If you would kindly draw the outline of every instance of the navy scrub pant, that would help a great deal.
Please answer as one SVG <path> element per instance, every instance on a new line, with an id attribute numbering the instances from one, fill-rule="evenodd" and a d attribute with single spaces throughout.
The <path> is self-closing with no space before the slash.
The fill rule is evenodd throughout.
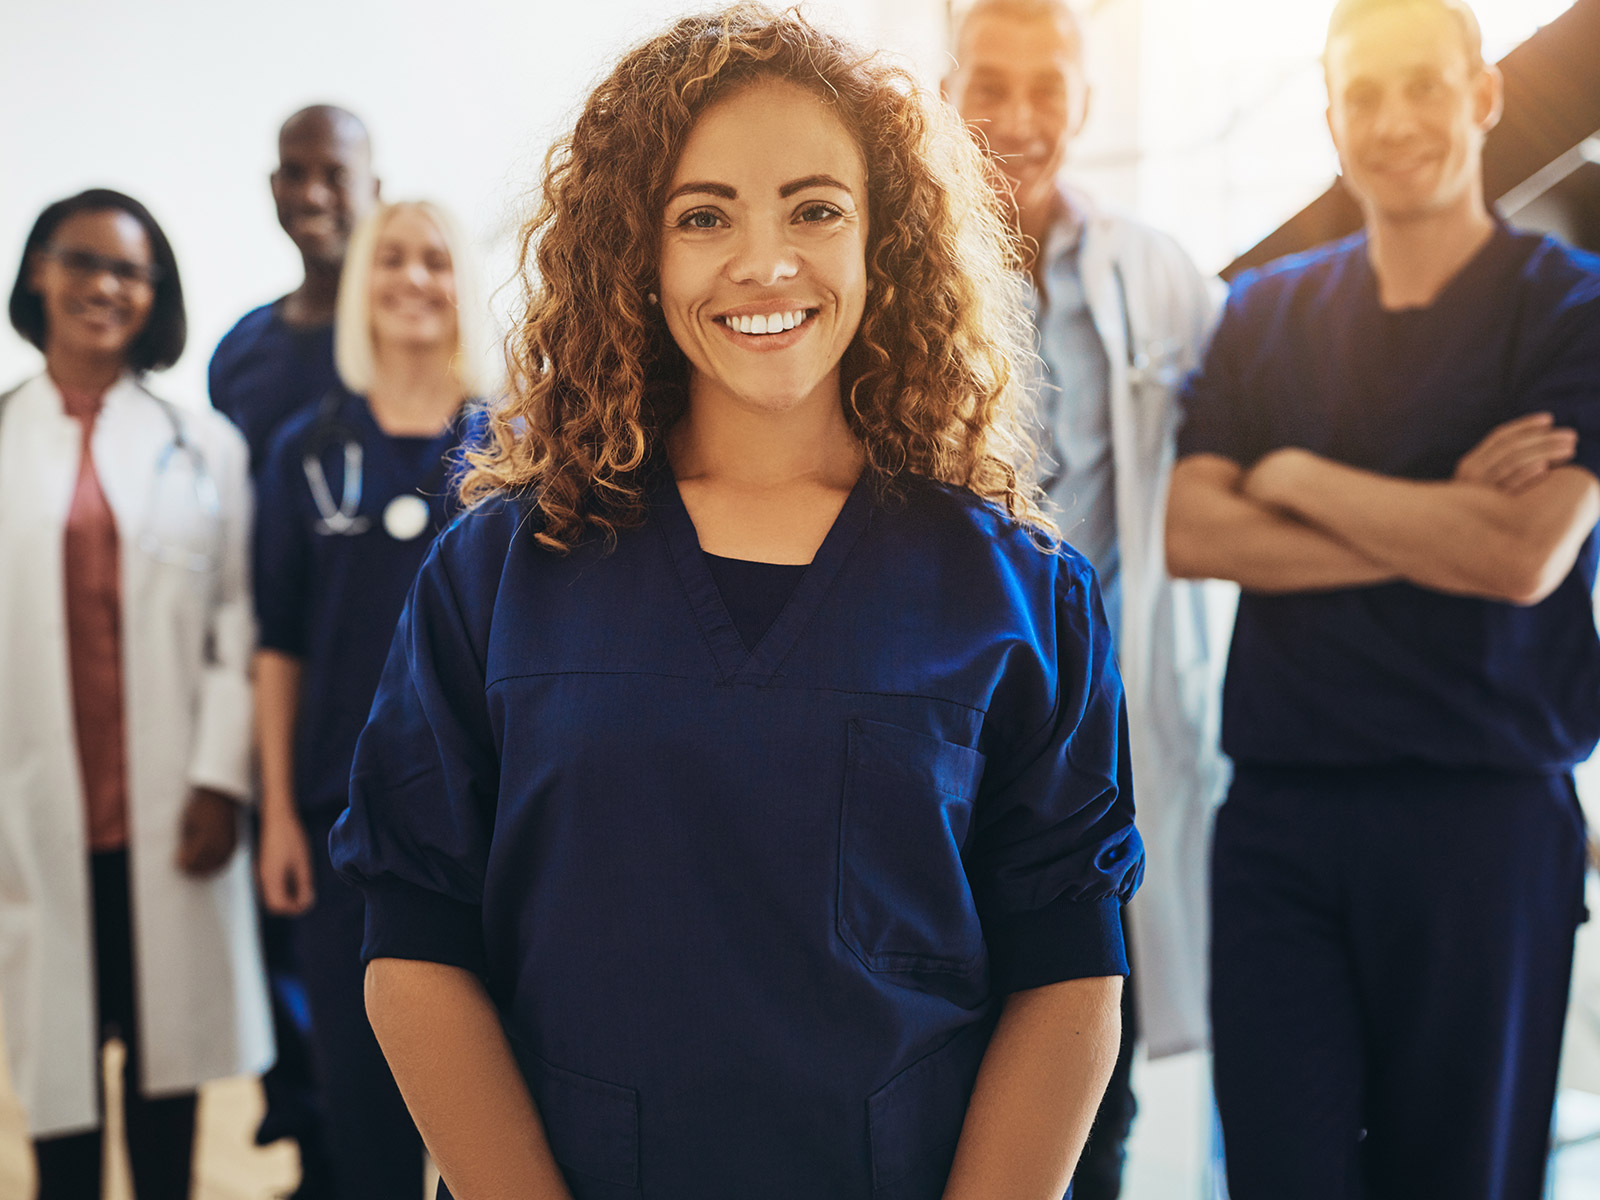
<path id="1" fill-rule="evenodd" d="M 362 894 L 333 871 L 327 841 L 338 810 L 302 813 L 314 867 L 315 905 L 293 923 L 294 954 L 303 978 L 310 1009 L 312 1059 L 322 1107 L 322 1129 L 340 1200 L 417 1200 L 423 1192 L 423 1146 L 365 1015 L 361 953 L 365 911 Z"/>
<path id="2" fill-rule="evenodd" d="M 1541 1195 L 1576 925 L 1583 920 L 1584 829 L 1570 777 L 1421 767 L 1310 769 L 1241 766 L 1217 819 L 1213 853 L 1212 992 L 1216 1085 L 1232 1200 L 1536 1200 Z"/>

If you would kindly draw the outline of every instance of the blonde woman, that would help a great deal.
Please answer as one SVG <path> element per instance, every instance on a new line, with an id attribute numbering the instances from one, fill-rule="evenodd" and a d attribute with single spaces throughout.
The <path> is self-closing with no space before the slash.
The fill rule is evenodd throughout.
<path id="1" fill-rule="evenodd" d="M 323 1103 L 329 1151 L 341 1199 L 416 1196 L 421 1190 L 422 1148 L 362 1012 L 361 896 L 330 873 L 327 832 L 345 803 L 350 762 L 405 595 L 428 547 L 452 512 L 450 467 L 466 431 L 468 398 L 482 391 L 482 309 L 472 285 L 471 253 L 453 221 L 434 204 L 383 205 L 355 231 L 341 281 L 335 329 L 335 357 L 341 384 L 278 433 L 258 480 L 256 599 L 261 631 L 256 677 L 262 792 L 258 873 L 264 904 L 273 913 L 296 917 L 293 946 L 309 1000 L 313 1062 Z"/>
<path id="2" fill-rule="evenodd" d="M 1143 866 L 1127 782 L 1121 695 L 1091 568 L 1043 527 L 1016 411 L 1024 323 L 1001 220 L 971 139 L 902 73 L 786 14 L 750 5 L 684 21 L 623 57 L 555 154 L 527 241 L 532 291 L 515 341 L 521 375 L 466 488 L 483 502 L 440 540 L 418 577 L 358 752 L 334 859 L 367 896 L 368 1007 L 375 1029 L 453 1196 L 671 1200 L 694 1197 L 1060 1200 L 1115 1056 L 1124 954 L 1117 911 Z"/>

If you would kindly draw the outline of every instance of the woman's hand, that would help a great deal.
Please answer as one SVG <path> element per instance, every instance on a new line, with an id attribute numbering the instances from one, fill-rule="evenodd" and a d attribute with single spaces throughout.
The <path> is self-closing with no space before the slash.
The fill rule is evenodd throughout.
<path id="1" fill-rule="evenodd" d="M 294 810 L 284 806 L 263 804 L 257 858 L 257 874 L 263 904 L 270 914 L 282 916 L 299 916 L 308 911 L 315 902 L 311 853 L 303 826 Z"/>
<path id="2" fill-rule="evenodd" d="M 182 815 L 176 863 L 181 872 L 195 878 L 205 878 L 221 870 L 232 856 L 238 841 L 238 804 L 232 797 L 212 789 L 197 787 L 192 790 Z"/>

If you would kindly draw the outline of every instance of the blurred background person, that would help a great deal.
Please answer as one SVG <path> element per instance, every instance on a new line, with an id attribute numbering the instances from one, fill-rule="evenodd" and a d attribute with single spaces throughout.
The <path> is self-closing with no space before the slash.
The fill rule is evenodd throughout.
<path id="1" fill-rule="evenodd" d="M 334 314 L 339 280 L 352 230 L 378 199 L 379 183 L 372 172 L 370 139 L 363 121 L 349 111 L 328 104 L 301 109 L 284 121 L 278 136 L 278 165 L 269 178 L 279 224 L 300 252 L 304 279 L 291 293 L 247 313 L 220 341 L 209 364 L 209 390 L 213 406 L 231 418 L 250 442 L 253 472 L 261 471 L 273 434 L 295 412 L 317 402 L 338 386 L 334 357 Z M 294 1200 L 325 1200 L 335 1193 L 310 1066 L 309 1013 L 303 982 L 293 960 L 292 939 L 284 919 L 267 912 L 262 926 L 279 1057 L 263 1079 L 266 1107 L 255 1137 L 259 1145 L 290 1137 L 298 1144 L 302 1177 Z"/>
<path id="2" fill-rule="evenodd" d="M 353 228 L 377 202 L 380 184 L 372 169 L 370 140 L 365 125 L 355 114 L 329 104 L 301 109 L 285 121 L 278 136 L 278 165 L 269 178 L 279 223 L 301 254 L 304 274 L 301 284 L 283 297 L 250 311 L 219 341 L 209 366 L 209 388 L 212 405 L 235 422 L 250 444 L 253 468 L 258 470 L 277 427 L 298 409 L 321 399 L 337 382 L 334 363 L 334 316 L 340 275 Z"/>
<path id="3" fill-rule="evenodd" d="M 1600 486 L 1600 259 L 1504 224 L 1485 204 L 1482 145 L 1501 115 L 1502 76 L 1483 59 L 1477 20 L 1461 0 L 1340 0 L 1329 21 L 1325 59 L 1329 128 L 1366 226 L 1358 234 L 1239 276 L 1202 370 L 1190 380 L 1169 509 L 1168 554 L 1178 574 L 1235 579 L 1244 589 L 1228 667 L 1223 736 L 1237 774 L 1215 826 L 1211 957 L 1216 1086 L 1233 1200 L 1342 1200 L 1353 1195 L 1533 1200 L 1542 1195 L 1576 927 L 1584 915 L 1585 832 L 1571 774 L 1600 740 L 1600 641 L 1593 610 Z"/>
<path id="4" fill-rule="evenodd" d="M 186 321 L 179 271 L 167 239 L 143 205 L 117 192 L 95 188 L 47 207 L 27 238 L 9 309 L 13 327 L 44 354 L 45 371 L 0 399 L 0 859 L 0 983 L 11 1072 L 29 1119 L 43 1200 L 97 1200 L 101 1193 L 100 1050 L 109 1036 L 127 1047 L 122 1087 L 128 1148 L 140 1200 L 187 1200 L 198 1084 L 269 1065 L 273 1049 L 246 854 L 238 853 L 240 804 L 249 794 L 251 612 L 248 580 L 249 482 L 246 444 L 226 420 L 207 410 L 182 410 L 146 390 L 143 375 L 172 365 L 185 345 Z"/>
<path id="5" fill-rule="evenodd" d="M 338 299 L 335 345 L 339 379 L 312 405 L 280 428 L 258 477 L 255 586 L 262 637 L 256 663 L 262 794 L 258 873 L 265 906 L 271 913 L 292 917 L 293 954 L 309 997 L 314 1066 L 329 1155 L 340 1200 L 392 1200 L 421 1194 L 423 1147 L 365 1017 L 362 986 L 363 901 L 359 892 L 331 872 L 328 830 L 345 805 L 351 762 L 408 589 L 435 536 L 455 510 L 451 470 L 468 428 L 468 398 L 481 394 L 487 317 L 470 248 L 453 219 L 432 203 L 382 205 L 360 225 L 351 240 Z"/>
<path id="6" fill-rule="evenodd" d="M 954 65 L 942 88 L 987 150 L 1005 201 L 1024 240 L 1041 377 L 1037 385 L 1047 488 L 1067 540 L 1096 567 L 1125 682 L 1141 831 L 1151 866 L 1142 889 L 1124 912 L 1133 969 L 1123 997 L 1122 1043 L 1113 1075 L 1074 1179 L 1074 1200 L 1112 1200 L 1120 1194 L 1126 1143 L 1137 1107 L 1130 1080 L 1134 1039 L 1142 1033 L 1153 1056 L 1197 1049 L 1208 1043 L 1205 1004 L 1205 867 L 1211 813 L 1226 786 L 1227 766 L 1216 743 L 1221 664 L 1211 630 L 1229 619 L 1227 590 L 1173 579 L 1166 573 L 1162 524 L 1179 412 L 1175 390 L 1202 354 L 1220 298 L 1173 239 L 1108 212 L 1060 177 L 1070 147 L 1085 122 L 1090 102 L 1081 26 L 1065 0 L 979 0 L 956 18 Z"/>

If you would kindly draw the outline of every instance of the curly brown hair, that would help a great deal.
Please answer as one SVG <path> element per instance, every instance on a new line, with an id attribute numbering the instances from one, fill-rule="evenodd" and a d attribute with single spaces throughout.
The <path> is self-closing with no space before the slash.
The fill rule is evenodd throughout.
<path id="1" fill-rule="evenodd" d="M 863 318 L 840 366 L 845 416 L 881 489 L 889 492 L 906 472 L 967 488 L 1033 528 L 1051 530 L 1036 482 L 1020 367 L 1032 352 L 1017 251 L 979 151 L 958 118 L 903 70 L 812 26 L 799 12 L 742 3 L 720 12 L 686 18 L 625 55 L 589 97 L 573 129 L 548 153 L 540 206 L 522 231 L 520 261 L 526 306 L 507 344 L 511 387 L 492 415 L 488 445 L 471 455 L 461 494 L 469 505 L 494 493 L 525 494 L 541 513 L 540 542 L 565 551 L 596 531 L 609 538 L 645 519 L 645 474 L 687 402 L 688 365 L 659 312 L 645 300 L 656 281 L 664 199 L 680 153 L 700 114 L 745 86 L 774 77 L 807 88 L 834 109 L 863 152 L 868 190 L 867 291 Z"/>

